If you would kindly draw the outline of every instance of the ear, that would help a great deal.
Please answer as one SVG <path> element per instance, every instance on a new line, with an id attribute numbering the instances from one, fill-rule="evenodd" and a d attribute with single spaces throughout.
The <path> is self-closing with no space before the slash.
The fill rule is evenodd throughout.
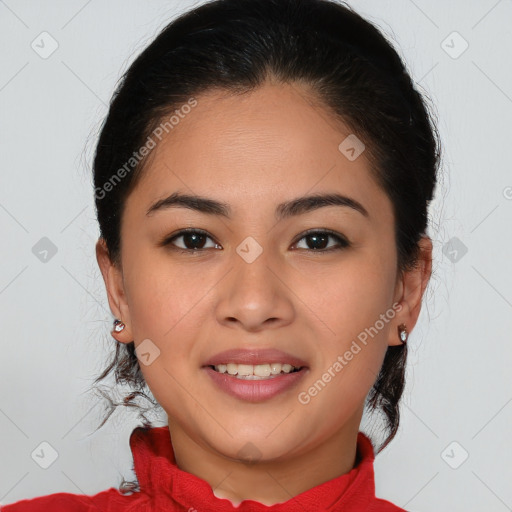
<path id="1" fill-rule="evenodd" d="M 394 302 L 398 303 L 401 307 L 395 316 L 389 336 L 389 345 L 401 345 L 402 343 L 398 334 L 398 326 L 403 323 L 406 327 L 408 333 L 410 333 L 417 322 L 421 309 L 423 295 L 430 278 L 432 270 L 432 252 L 433 246 L 430 237 L 425 235 L 419 240 L 420 252 L 417 264 L 414 268 L 403 273 L 399 278 L 396 285 Z"/>
<path id="2" fill-rule="evenodd" d="M 124 343 L 130 343 L 133 339 L 131 327 L 130 315 L 125 293 L 122 270 L 114 263 L 111 260 L 107 246 L 104 238 L 100 237 L 96 244 L 96 257 L 106 288 L 109 305 L 114 316 L 125 324 L 125 328 L 120 332 L 112 331 L 112 336 L 118 341 Z"/>

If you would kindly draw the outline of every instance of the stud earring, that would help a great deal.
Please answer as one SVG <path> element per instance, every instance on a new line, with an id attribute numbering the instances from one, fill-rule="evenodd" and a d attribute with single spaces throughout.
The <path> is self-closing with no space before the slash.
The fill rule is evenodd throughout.
<path id="1" fill-rule="evenodd" d="M 116 332 L 120 332 L 125 328 L 125 324 L 120 321 L 121 320 L 115 319 L 113 323 L 113 330 Z"/>
<path id="2" fill-rule="evenodd" d="M 402 342 L 402 344 L 406 344 L 408 336 L 408 333 L 406 329 L 406 325 L 402 323 L 398 327 L 398 331 L 399 337 Z"/>

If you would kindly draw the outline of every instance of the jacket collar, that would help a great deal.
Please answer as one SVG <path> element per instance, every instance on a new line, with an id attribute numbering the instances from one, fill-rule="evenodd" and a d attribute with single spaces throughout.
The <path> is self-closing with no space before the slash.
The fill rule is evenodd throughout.
<path id="1" fill-rule="evenodd" d="M 134 467 L 141 493 L 148 495 L 162 504 L 178 503 L 186 510 L 192 507 L 198 510 L 243 512 L 256 511 L 267 511 L 277 512 L 293 510 L 311 510 L 312 505 L 316 510 L 352 512 L 362 510 L 375 499 L 374 472 L 373 466 L 374 452 L 370 439 L 362 432 L 358 432 L 356 465 L 351 471 L 308 490 L 289 500 L 269 507 L 252 500 L 245 500 L 237 507 L 233 507 L 230 501 L 215 496 L 211 487 L 206 481 L 179 468 L 176 464 L 168 425 L 159 427 L 136 427 L 130 435 L 130 446 L 134 461 Z"/>

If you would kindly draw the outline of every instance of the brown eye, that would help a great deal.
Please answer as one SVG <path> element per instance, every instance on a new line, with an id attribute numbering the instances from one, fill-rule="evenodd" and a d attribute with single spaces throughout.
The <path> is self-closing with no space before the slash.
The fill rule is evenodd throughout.
<path id="1" fill-rule="evenodd" d="M 335 250 L 339 250 L 350 246 L 349 242 L 343 237 L 336 233 L 329 230 L 313 230 L 305 233 L 299 241 L 306 240 L 306 250 L 318 252 L 327 252 Z M 333 239 L 338 242 L 336 245 L 329 247 L 329 239 Z"/>
<path id="2" fill-rule="evenodd" d="M 187 252 L 195 252 L 204 250 L 212 247 L 205 247 L 207 239 L 212 240 L 206 231 L 198 229 L 188 229 L 181 231 L 169 238 L 163 241 L 161 245 L 173 245 L 176 249 Z M 182 239 L 181 246 L 177 245 L 174 241 Z M 214 248 L 219 245 L 214 244 Z"/>
<path id="3" fill-rule="evenodd" d="M 205 230 L 188 228 L 188 229 L 182 230 L 161 242 L 160 246 L 172 246 L 172 248 L 182 252 L 189 253 L 200 252 L 212 248 L 219 248 L 220 246 L 214 242 L 213 245 L 207 246 L 207 239 L 214 241 Z M 303 234 L 295 246 L 304 239 L 307 247 L 301 248 L 311 252 L 316 252 L 323 253 L 343 249 L 351 245 L 344 237 L 337 233 L 329 230 L 311 230 Z M 335 240 L 336 244 L 329 246 L 329 240 Z M 176 241 L 181 240 L 180 246 Z"/>

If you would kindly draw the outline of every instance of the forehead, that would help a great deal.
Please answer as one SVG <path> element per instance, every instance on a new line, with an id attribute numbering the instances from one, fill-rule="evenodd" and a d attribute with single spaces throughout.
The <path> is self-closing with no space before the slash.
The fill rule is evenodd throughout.
<path id="1" fill-rule="evenodd" d="M 190 193 L 222 199 L 234 205 L 256 205 L 266 201 L 279 202 L 288 198 L 322 191 L 335 190 L 354 197 L 359 201 L 385 207 L 386 198 L 371 176 L 369 162 L 364 153 L 350 161 L 338 147 L 348 136 L 353 137 L 349 128 L 337 119 L 301 86 L 286 84 L 266 84 L 250 92 L 240 95 L 217 90 L 196 96 L 197 105 L 179 117 L 179 122 L 156 144 L 149 165 L 144 169 L 142 178 L 133 193 L 138 202 L 146 206 L 177 189 Z"/>

